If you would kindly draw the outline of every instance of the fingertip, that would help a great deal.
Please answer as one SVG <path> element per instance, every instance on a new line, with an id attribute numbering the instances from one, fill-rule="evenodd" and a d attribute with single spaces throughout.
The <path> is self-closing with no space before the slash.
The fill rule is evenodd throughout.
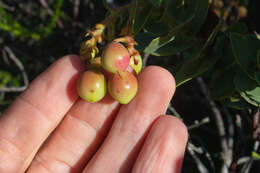
<path id="1" fill-rule="evenodd" d="M 160 86 L 164 88 L 164 92 L 165 91 L 169 94 L 173 95 L 175 91 L 176 87 L 176 83 L 174 78 L 172 74 L 167 70 L 164 68 L 157 66 L 149 66 L 145 68 L 144 68 L 140 74 L 139 80 L 140 78 L 141 80 L 144 78 L 149 80 L 145 82 L 148 82 L 152 87 L 152 83 L 155 83 L 160 82 Z M 148 75 L 149 77 L 146 76 Z"/>
<path id="2" fill-rule="evenodd" d="M 153 127 L 157 129 L 160 128 L 162 128 L 164 132 L 165 132 L 169 133 L 167 137 L 170 141 L 171 139 L 174 140 L 179 139 L 179 142 L 183 143 L 181 145 L 187 146 L 186 145 L 188 138 L 189 135 L 188 134 L 187 126 L 178 118 L 171 115 L 163 115 L 159 117 L 158 117 Z"/>
<path id="3" fill-rule="evenodd" d="M 68 55 L 62 57 L 56 61 L 53 65 L 54 66 L 60 65 L 63 66 L 69 64 L 71 64 L 75 69 L 79 71 L 83 71 L 85 70 L 85 66 L 83 61 L 81 60 L 80 56 L 72 54 Z"/>

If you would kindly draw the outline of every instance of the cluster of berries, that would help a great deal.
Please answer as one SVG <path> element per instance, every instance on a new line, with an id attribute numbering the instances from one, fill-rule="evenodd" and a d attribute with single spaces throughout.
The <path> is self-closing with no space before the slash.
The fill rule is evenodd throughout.
<path id="1" fill-rule="evenodd" d="M 89 102 L 97 102 L 105 96 L 107 92 L 117 101 L 122 104 L 126 104 L 130 102 L 135 96 L 138 90 L 138 85 L 137 74 L 141 71 L 142 67 L 142 60 L 140 55 L 138 51 L 133 47 L 136 43 L 131 37 L 127 36 L 116 39 L 110 43 L 105 47 L 101 53 L 101 56 L 93 57 L 87 60 L 87 69 L 81 76 L 78 81 L 78 93 L 81 98 Z M 92 52 L 96 50 L 96 47 Z"/>

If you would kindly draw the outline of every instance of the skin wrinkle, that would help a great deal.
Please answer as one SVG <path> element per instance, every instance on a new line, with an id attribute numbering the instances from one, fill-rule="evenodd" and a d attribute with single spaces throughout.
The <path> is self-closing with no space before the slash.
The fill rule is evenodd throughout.
<path id="1" fill-rule="evenodd" d="M 149 172 L 149 171 L 153 170 L 153 164 L 157 161 L 155 161 L 157 157 L 152 157 L 157 154 L 156 152 L 158 151 L 155 149 L 150 152 L 150 157 L 149 157 L 145 160 L 147 161 L 143 163 L 137 172 L 144 172 L 139 170 L 145 170 Z"/>
<path id="2" fill-rule="evenodd" d="M 0 119 L 0 138 L 4 138 L 9 140 L 16 145 L 23 147 L 23 163 L 14 162 L 10 160 L 8 164 L 12 165 L 7 169 L 12 169 L 15 173 L 24 172 L 27 167 L 33 158 L 37 150 L 63 117 L 64 113 L 66 113 L 77 97 L 76 90 L 71 90 L 68 94 L 67 86 L 73 77 L 81 71 L 85 67 L 81 63 L 78 57 L 74 56 L 66 56 L 68 57 L 62 58 L 52 65 L 32 82 L 27 90 L 23 93 L 20 96 L 4 114 Z M 62 71 L 67 70 L 63 73 L 59 73 L 58 71 Z M 9 170 L 0 170 L 3 172 L 7 172 Z M 56 105 L 56 104 L 58 99 L 60 104 Z M 29 140 L 31 145 L 27 145 Z M 45 116 L 50 119 L 42 118 Z M 73 89 L 73 86 L 69 87 Z"/>
<path id="3" fill-rule="evenodd" d="M 88 129 L 90 128 L 93 133 L 96 134 L 98 133 L 98 129 L 97 129 L 91 125 L 91 124 L 86 121 L 82 119 L 77 116 L 73 116 L 73 114 L 69 113 L 67 114 L 68 120 L 70 118 L 75 120 L 73 121 L 76 121 L 84 126 Z"/>
<path id="4" fill-rule="evenodd" d="M 0 164 L 0 172 L 4 172 L 9 173 L 9 172 L 11 173 L 15 171 L 13 170 L 18 170 L 17 166 L 22 164 L 23 163 L 23 159 L 21 157 L 19 153 L 18 156 L 16 154 L 12 153 L 15 149 L 15 147 L 17 151 L 17 148 L 12 144 L 8 142 L 7 147 L 9 151 L 7 154 L 7 152 L 6 147 L 3 151 L 1 145 L 2 144 L 4 145 L 6 143 L 3 143 L 0 144 L 0 162 L 3 164 Z M 3 140 L 1 139 L 2 142 L 5 140 L 3 138 Z M 10 152 L 11 149 L 12 152 Z M 12 148 L 9 148 L 10 147 Z"/>
<path id="5" fill-rule="evenodd" d="M 38 113 L 37 116 L 38 114 L 43 118 L 41 119 L 45 119 L 49 124 L 53 124 L 50 122 L 52 122 L 51 118 L 50 120 L 48 116 L 47 117 L 45 113 L 44 115 L 44 112 L 40 109 L 38 108 L 40 107 L 36 107 L 31 101 L 26 99 L 23 95 L 20 95 L 17 99 L 19 100 L 20 99 L 23 103 L 28 105 Z"/>
<path id="6" fill-rule="evenodd" d="M 88 103 L 80 99 L 79 98 L 77 102 L 67 114 L 65 118 L 58 128 L 56 129 L 57 133 L 58 131 L 62 131 L 63 136 L 66 135 L 70 135 L 68 130 L 66 130 L 66 127 L 71 129 L 75 124 L 76 128 L 81 124 L 82 124 L 82 126 L 89 128 L 86 131 L 90 130 L 88 137 L 90 142 L 85 142 L 82 146 L 81 144 L 81 149 L 77 149 L 78 157 L 75 158 L 73 162 L 69 161 L 70 164 L 72 168 L 71 169 L 72 172 L 76 172 L 76 170 L 80 171 L 80 169 L 79 168 L 84 166 L 85 165 L 80 166 L 78 162 L 84 163 L 86 162 L 82 161 L 82 157 L 85 157 L 86 160 L 88 160 L 89 155 L 92 155 L 90 151 L 86 152 L 85 153 L 82 149 L 87 150 L 93 149 L 93 147 L 94 143 L 96 147 L 98 147 L 100 142 L 101 142 L 105 134 L 102 131 L 102 123 L 106 123 L 107 119 L 112 119 L 106 117 L 113 117 L 116 109 L 118 108 L 118 103 L 116 102 L 111 102 L 106 97 L 106 99 L 102 101 L 99 103 L 95 103 L 95 107 L 98 109 L 92 109 L 94 108 L 88 109 L 88 107 L 94 104 Z M 85 119 L 86 116 L 82 116 L 85 112 L 89 114 L 96 112 L 98 110 L 100 115 L 110 115 L 108 116 L 103 116 L 104 121 L 90 121 L 91 123 L 95 123 L 95 127 L 100 127 L 100 129 L 96 129 L 89 123 L 88 119 Z M 62 155 L 61 153 L 63 150 L 60 146 L 57 150 L 55 148 L 46 146 L 48 147 L 45 147 L 47 152 L 52 152 L 50 151 L 59 152 L 58 155 Z M 73 142 L 76 140 L 77 142 L 77 137 L 75 140 L 69 138 L 71 137 L 70 136 L 66 136 L 68 137 L 67 141 L 60 145 L 64 145 L 70 141 L 73 140 Z M 68 154 L 65 158 L 60 156 L 59 159 L 61 159 L 68 163 L 67 159 L 66 158 L 70 156 Z M 53 142 L 50 145 L 54 146 L 58 144 Z M 92 131 L 96 134 L 94 135 L 90 135 L 91 130 Z M 55 132 L 54 135 L 54 139 L 56 140 L 60 140 L 56 137 L 55 136 Z M 70 130 L 71 133 L 75 133 L 77 131 Z M 71 148 L 75 149 L 76 148 L 72 146 L 68 148 Z M 91 117 L 92 115 L 88 115 L 88 117 Z M 79 110 L 83 110 L 83 112 L 81 111 Z M 77 167 L 74 166 L 78 165 Z M 105 104 L 108 103 L 108 105 Z M 101 109 L 98 108 L 100 107 Z M 81 150 L 83 151 L 78 151 Z"/>
<path id="7" fill-rule="evenodd" d="M 142 149 L 137 158 L 136 163 L 137 163 L 133 169 L 133 173 L 153 172 L 157 173 L 159 170 L 166 173 L 171 172 L 177 173 L 178 171 L 184 156 L 184 152 L 186 144 L 187 138 L 187 129 L 183 123 L 175 117 L 169 116 L 160 116 L 156 121 L 148 135 L 145 143 Z M 183 140 L 176 140 L 178 139 L 185 139 Z"/>
<path id="8" fill-rule="evenodd" d="M 64 149 L 63 151 L 67 151 L 63 153 L 68 153 L 66 152 L 70 153 L 67 155 L 70 155 L 70 157 L 66 157 L 66 158 L 70 158 L 71 160 L 69 161 L 67 161 L 63 160 L 62 162 L 66 163 L 66 164 L 70 166 L 68 167 L 73 167 L 73 163 L 69 163 L 69 162 L 73 162 L 72 160 L 75 160 L 78 156 L 79 154 L 74 152 L 73 148 L 74 149 L 75 147 L 73 142 L 73 144 L 69 142 L 70 140 L 65 137 L 61 132 L 62 131 L 57 132 L 56 135 L 58 135 L 61 141 L 63 140 L 65 144 L 66 142 L 68 145 L 66 146 L 60 146 L 65 148 Z M 61 161 L 62 160 L 58 158 L 59 157 L 54 155 L 54 160 L 59 160 Z M 68 146 L 69 144 L 71 146 Z M 48 154 L 47 155 L 48 157 Z"/>
<path id="9" fill-rule="evenodd" d="M 70 169 L 70 165 L 62 161 L 57 158 L 53 157 L 45 157 L 47 156 L 43 153 L 38 153 L 40 154 L 37 154 L 32 163 L 33 163 L 31 167 L 27 172 L 28 173 L 32 172 L 36 172 L 38 171 L 35 171 L 39 169 L 39 165 L 41 167 L 43 167 L 49 171 L 50 172 L 56 171 L 52 169 L 54 168 L 52 167 L 58 168 L 62 168 L 62 170 L 68 170 Z M 52 164 L 47 164 L 50 163 Z"/>
<path id="10" fill-rule="evenodd" d="M 71 150 L 73 146 L 69 146 L 69 147 L 66 146 L 63 151 L 66 151 L 63 154 L 69 155 L 70 161 L 67 160 L 67 161 L 61 158 L 58 157 L 61 155 L 55 155 L 47 153 L 43 151 L 44 152 L 40 152 L 36 155 L 38 156 L 46 161 L 47 160 L 49 161 L 46 163 L 48 163 L 52 162 L 51 166 L 54 167 L 64 167 L 66 164 L 65 169 L 68 170 L 72 169 L 74 162 L 73 160 L 77 160 L 76 159 L 78 156 L 78 154 L 74 153 L 73 150 Z M 60 133 L 59 133 L 54 134 L 58 136 L 60 141 L 69 141 Z M 47 167 L 50 165 L 48 164 L 46 164 L 45 167 Z M 48 168 L 51 170 L 52 170 L 52 168 Z M 64 143 L 66 143 L 65 142 L 61 142 Z M 69 144 L 70 143 L 66 142 L 67 143 Z M 60 146 L 63 147 L 65 146 Z M 68 158 L 67 156 L 66 158 Z"/>
<path id="11" fill-rule="evenodd" d="M 157 138 L 154 139 L 150 142 L 149 147 L 149 148 L 153 148 L 154 149 L 150 151 L 149 156 L 143 164 L 141 164 L 141 168 L 136 172 L 145 172 L 143 171 L 152 172 L 154 170 L 156 170 L 155 165 L 156 162 L 159 166 L 158 162 L 162 162 L 160 158 L 158 157 L 164 154 L 162 153 L 164 153 L 162 149 L 161 148 L 163 147 L 161 147 L 163 139 L 158 139 L 158 135 Z M 159 143 L 157 142 L 160 141 Z"/>
<path id="12" fill-rule="evenodd" d="M 105 98 L 100 102 L 94 103 L 90 103 L 86 102 L 83 100 L 79 99 L 79 100 L 75 106 L 73 106 L 70 112 L 70 115 L 72 112 L 72 116 L 81 119 L 91 125 L 96 131 L 100 131 L 103 128 L 104 122 L 105 124 L 104 119 L 105 121 L 114 116 L 110 116 L 102 117 L 105 115 L 111 115 L 116 114 L 118 110 L 120 105 L 119 106 L 118 102 L 113 101 L 111 97 L 105 96 Z M 100 119 L 96 117 L 92 118 L 92 116 L 97 116 L 96 114 L 96 110 L 97 110 L 99 111 L 98 115 L 101 116 Z M 83 111 L 81 107 L 87 107 L 87 109 Z M 89 116 L 82 116 L 82 114 L 85 114 Z M 94 106 L 90 106 L 94 104 L 96 105 Z"/>
<path id="13" fill-rule="evenodd" d="M 18 167 L 19 166 L 15 164 L 20 164 L 23 166 L 21 167 L 26 167 L 25 164 L 29 161 L 27 161 L 32 154 L 33 156 L 36 151 L 34 150 L 30 150 L 32 151 L 22 149 L 22 147 L 19 147 L 17 142 L 16 140 L 12 141 L 12 139 L 17 139 L 16 135 L 17 136 L 19 137 L 24 136 L 21 134 L 26 134 L 26 136 L 30 129 L 29 128 L 25 129 L 27 130 L 27 132 L 23 130 L 24 128 L 24 126 L 23 125 L 21 131 L 20 129 L 21 125 L 18 125 L 22 123 L 16 119 L 14 120 L 12 120 L 12 122 L 9 126 L 5 128 L 3 127 L 4 129 L 8 131 L 8 138 L 3 136 L 2 135 L 1 139 L 5 139 L 14 145 L 12 146 L 18 149 L 16 150 L 13 148 L 11 152 L 14 152 L 10 155 L 9 153 L 9 156 L 11 156 L 10 160 L 12 160 L 13 156 L 11 155 L 16 155 L 16 157 L 14 159 L 20 158 L 20 161 L 16 162 L 13 161 L 11 162 L 14 168 Z M 49 122 L 39 110 L 26 101 L 21 97 L 20 97 L 15 101 L 14 105 L 18 105 L 22 104 L 25 106 L 23 107 L 31 110 L 31 112 L 35 112 L 34 115 L 35 115 L 46 122 L 45 124 L 49 124 Z M 10 110 L 5 113 L 5 117 L 1 117 L 4 118 L 9 118 L 8 115 L 8 114 L 12 114 L 11 110 Z M 29 148 L 31 148 L 35 147 L 36 149 L 38 148 L 31 143 Z M 42 136 L 41 136 L 42 140 L 46 137 Z M 8 130 L 8 128 L 12 128 L 12 130 Z M 37 124 L 36 122 L 35 126 Z M 24 139 L 23 139 L 24 141 L 26 140 Z M 19 152 L 16 151 L 18 150 Z"/>
<path id="14" fill-rule="evenodd" d="M 81 126 L 87 131 L 89 135 L 85 136 L 84 135 L 84 139 L 86 136 L 88 140 L 91 141 L 95 140 L 97 135 L 97 131 L 90 124 L 85 121 L 70 115 L 69 117 L 68 115 L 68 120 L 67 120 L 68 122 L 70 118 L 73 122 L 80 123 Z M 77 152 L 75 153 L 75 146 L 70 146 L 73 147 L 73 153 L 78 157 L 75 157 L 75 159 L 74 163 L 71 163 L 71 167 L 73 167 L 73 165 L 75 165 L 78 160 L 78 158 L 80 158 L 87 148 L 91 146 L 91 143 L 77 143 L 73 142 L 73 145 L 78 145 L 76 150 Z M 68 133 L 69 132 L 64 130 L 59 130 L 61 134 L 62 132 L 64 137 L 66 133 Z M 70 143 L 71 139 L 70 140 L 68 136 L 67 142 L 65 143 Z M 77 136 L 75 140 L 79 138 Z M 76 126 L 75 128 L 77 128 Z M 79 128 L 81 129 L 83 128 Z M 71 124 L 71 121 L 70 122 Z"/>
<path id="15" fill-rule="evenodd" d="M 160 170 L 164 171 L 166 169 L 167 165 L 167 163 L 170 164 L 172 163 L 166 162 L 170 160 L 168 159 L 171 158 L 169 152 L 172 147 L 171 146 L 175 147 L 172 145 L 172 141 L 176 139 L 172 139 L 169 135 L 161 133 L 161 139 L 156 139 L 161 142 L 157 143 L 157 147 L 159 152 L 155 152 L 155 150 L 154 149 L 155 154 L 154 156 L 156 161 L 154 162 L 152 167 L 150 168 L 154 168 L 150 171 L 155 170 L 153 171 Z M 164 156 L 165 154 L 165 157 L 161 157 L 159 156 Z M 154 141 L 155 143 L 157 142 L 155 141 Z M 157 163 L 160 162 L 160 164 Z"/>
<path id="16" fill-rule="evenodd" d="M 57 119 L 57 117 L 63 118 L 63 115 L 67 112 L 61 111 L 64 105 L 59 106 L 59 104 L 57 104 L 57 100 L 52 96 L 57 95 L 57 91 L 59 91 L 59 93 L 66 93 L 66 87 L 56 84 L 59 83 L 65 83 L 70 79 L 63 77 L 67 74 L 64 73 L 69 73 L 68 75 L 73 77 L 75 74 L 82 70 L 81 67 L 77 67 L 81 69 L 76 69 L 72 67 L 71 60 L 78 61 L 75 57 L 71 57 L 67 56 L 57 61 L 41 75 L 37 78 L 40 78 L 42 82 L 40 87 L 38 87 L 39 81 L 33 81 L 28 88 L 30 95 L 28 96 L 28 92 L 24 92 L 21 96 L 26 100 L 28 101 L 27 97 L 29 97 L 33 100 L 29 102 L 38 109 L 41 108 L 41 112 L 46 115 L 48 116 L 48 118 L 55 122 L 60 120 L 62 119 Z M 68 93 L 70 94 L 63 95 L 64 99 L 63 103 L 65 100 L 67 101 L 71 104 L 75 101 L 77 97 L 77 93 Z M 44 98 L 39 99 L 38 94 L 39 93 L 44 93 Z M 48 100 L 48 102 L 46 102 L 46 106 L 45 107 L 43 103 L 42 105 L 41 99 Z M 55 105 L 55 109 L 51 110 L 48 105 Z M 42 75 L 47 73 L 50 74 L 54 75 L 50 78 L 48 75 Z M 74 95 L 72 100 L 70 100 L 71 96 L 68 95 Z M 59 116 L 53 116 L 55 113 L 56 115 L 58 111 Z M 57 71 L 63 71 L 63 73 L 55 72 Z M 70 106 L 68 103 L 66 106 Z M 34 88 L 38 88 L 37 90 Z"/>
<path id="17" fill-rule="evenodd" d="M 0 141 L 0 146 L 8 146 L 7 148 L 5 147 L 5 151 L 4 149 L 3 152 L 8 153 L 8 155 L 13 156 L 15 155 L 15 158 L 21 160 L 19 161 L 23 161 L 24 159 L 23 154 L 24 154 L 23 150 L 16 145 L 16 144 L 9 140 L 4 138 L 1 138 Z M 2 147 L 0 147 L 0 149 L 1 151 L 2 149 Z"/>
<path id="18" fill-rule="evenodd" d="M 30 109 L 33 113 L 34 111 L 34 115 L 38 115 L 36 116 L 41 118 L 40 119 L 45 121 L 44 125 L 45 124 L 50 124 L 51 122 L 39 109 L 35 107 L 27 101 L 22 97 L 20 95 L 20 98 L 19 96 L 14 104 L 16 103 L 17 104 L 23 104 L 27 106 L 26 108 Z M 16 121 L 18 120 L 12 121 L 13 124 L 8 126 L 14 127 L 11 132 L 12 132 L 13 136 L 12 134 L 11 136 L 9 132 L 9 136 L 11 138 L 15 138 L 15 137 L 20 135 L 17 135 L 21 132 L 19 128 L 21 127 L 18 125 L 17 124 L 21 123 Z M 9 115 L 7 114 L 12 114 L 7 111 L 6 114 L 7 117 Z"/>
<path id="19" fill-rule="evenodd" d="M 80 122 L 86 126 L 90 128 L 94 131 L 96 132 L 94 133 L 98 133 L 99 130 L 98 127 L 94 127 L 94 126 L 90 124 L 92 123 L 90 123 L 84 119 L 81 118 L 80 115 L 76 114 L 78 113 L 74 111 L 70 111 L 74 113 L 68 113 L 67 117 L 68 116 L 70 116 L 72 118 L 76 119 Z"/>
<path id="20" fill-rule="evenodd" d="M 40 164 L 40 167 L 44 168 L 47 172 L 48 173 L 52 173 L 50 169 L 47 167 L 45 165 L 39 155 L 38 155 L 34 158 L 35 162 L 34 161 L 32 166 L 36 165 L 39 166 Z M 25 172 L 28 173 L 30 172 Z"/>

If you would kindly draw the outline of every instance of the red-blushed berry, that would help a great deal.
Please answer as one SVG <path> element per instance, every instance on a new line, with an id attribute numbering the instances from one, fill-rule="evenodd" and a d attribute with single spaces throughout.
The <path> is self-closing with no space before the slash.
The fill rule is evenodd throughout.
<path id="1" fill-rule="evenodd" d="M 102 53 L 101 64 L 102 62 L 102 67 L 107 71 L 113 73 L 115 73 L 119 71 L 125 71 L 129 64 L 130 58 L 130 56 L 128 50 L 120 43 L 116 42 L 112 42 L 108 44 L 105 49 Z"/>
<path id="2" fill-rule="evenodd" d="M 134 74 L 131 73 L 127 71 L 123 71 L 125 72 L 119 72 L 110 76 L 108 83 L 108 91 L 111 96 L 120 103 L 123 104 L 128 104 L 135 96 L 137 92 L 138 88 L 138 83 L 137 79 Z"/>
<path id="3" fill-rule="evenodd" d="M 105 96 L 107 89 L 105 77 L 100 71 L 96 70 L 88 70 L 90 71 L 85 71 L 81 76 L 78 81 L 77 88 L 79 96 L 83 99 L 89 102 L 96 102 L 100 100 Z"/>

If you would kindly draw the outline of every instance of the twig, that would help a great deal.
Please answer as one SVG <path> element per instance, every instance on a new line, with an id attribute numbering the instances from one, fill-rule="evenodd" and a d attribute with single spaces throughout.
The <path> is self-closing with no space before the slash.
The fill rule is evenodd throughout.
<path id="1" fill-rule="evenodd" d="M 233 117 L 228 110 L 223 104 L 222 106 L 223 114 L 224 112 L 227 119 L 228 127 L 228 144 L 230 155 L 233 155 L 234 141 L 234 125 L 233 120 L 232 116 Z"/>
<path id="2" fill-rule="evenodd" d="M 252 156 L 249 161 L 245 163 L 241 171 L 241 173 L 249 173 L 251 168 L 254 161 L 254 159 Z M 259 146 L 259 142 L 257 141 L 255 141 L 254 146 L 254 151 L 258 151 L 257 150 Z"/>
<path id="3" fill-rule="evenodd" d="M 197 153 L 202 154 L 204 153 L 203 149 L 200 147 L 195 146 L 193 143 L 189 142 L 188 141 L 188 146 L 194 151 Z"/>
<path id="4" fill-rule="evenodd" d="M 20 87 L 6 87 L 0 88 L 0 92 L 19 92 L 23 91 L 28 87 L 29 83 L 28 77 L 25 71 L 23 64 L 21 62 L 15 55 L 9 47 L 5 46 L 4 48 L 4 52 L 5 51 L 9 54 L 9 58 L 13 61 L 22 73 L 24 84 L 24 86 Z"/>
<path id="5" fill-rule="evenodd" d="M 47 0 L 39 0 L 41 5 L 46 9 L 48 14 L 51 16 L 55 15 L 54 14 L 54 13 L 50 7 L 49 6 L 47 2 L 45 1 Z M 59 19 L 58 18 L 57 23 L 60 28 L 63 28 L 63 24 L 61 20 Z"/>
<path id="6" fill-rule="evenodd" d="M 225 131 L 224 122 L 220 111 L 217 107 L 215 103 L 210 97 L 209 92 L 202 78 L 197 78 L 197 80 L 204 95 L 205 95 L 206 99 L 209 104 L 212 111 L 216 120 L 216 123 L 221 142 L 221 146 L 223 153 L 223 159 L 224 163 L 223 163 L 221 172 L 224 173 L 228 173 L 228 168 L 231 163 L 232 159 L 232 155 L 230 149 L 229 149 Z"/>
<path id="7" fill-rule="evenodd" d="M 5 64 L 10 65 L 10 61 L 6 52 L 7 51 L 2 51 L 2 55 L 4 55 L 2 57 Z"/>
<path id="8" fill-rule="evenodd" d="M 75 20 L 78 16 L 80 3 L 80 0 L 74 0 L 73 16 Z"/>
<path id="9" fill-rule="evenodd" d="M 190 142 L 188 142 L 188 146 L 187 147 L 188 151 L 196 163 L 198 170 L 202 173 L 209 173 L 208 169 L 206 167 L 199 158 L 196 154 L 195 152 L 200 153 L 198 154 L 202 154 L 205 153 L 207 158 L 208 158 L 211 164 L 212 164 L 212 162 L 211 158 L 209 154 L 204 148 L 198 147 L 197 147 Z M 180 119 L 182 119 L 180 115 L 175 109 L 172 105 L 173 104 L 169 103 L 168 110 L 172 112 L 172 114 L 179 118 Z M 209 121 L 207 117 L 205 118 L 200 122 L 203 122 L 204 124 L 208 121 Z M 199 125 L 195 125 L 193 126 L 197 126 Z M 214 165 L 213 163 L 213 167 L 214 169 Z M 189 127 L 188 129 L 190 130 Z M 192 126 L 191 128 L 193 128 Z"/>
<path id="10" fill-rule="evenodd" d="M 256 140 L 258 136 L 258 131 L 259 117 L 259 107 L 256 112 L 253 116 L 253 132 L 252 136 L 253 140 Z"/>
<path id="11" fill-rule="evenodd" d="M 253 128 L 252 137 L 254 141 L 254 146 L 253 150 L 255 153 L 258 149 L 259 145 L 259 141 L 257 140 L 258 136 L 258 132 L 259 116 L 259 109 L 258 107 L 256 113 L 254 113 L 253 118 Z M 245 173 L 249 173 L 250 170 L 254 161 L 254 159 L 252 156 L 249 161 L 245 163 L 245 164 L 242 169 L 241 172 Z"/>
<path id="12" fill-rule="evenodd" d="M 202 141 L 201 139 L 198 135 L 198 138 L 197 136 L 193 136 L 193 138 L 197 140 L 196 142 L 198 142 L 200 146 L 201 147 L 195 147 L 198 149 L 193 151 L 198 151 L 202 150 L 202 152 L 197 152 L 200 154 L 204 154 L 205 156 L 208 160 L 212 169 L 211 172 L 211 173 L 215 173 L 216 171 L 215 166 L 210 154 L 207 150 L 203 143 L 203 139 Z"/>
<path id="13" fill-rule="evenodd" d="M 27 87 L 25 86 L 21 87 L 4 87 L 0 88 L 0 92 L 20 92 L 24 91 Z"/>
<path id="14" fill-rule="evenodd" d="M 188 125 L 188 130 L 191 130 L 199 127 L 210 122 L 210 121 L 209 117 L 206 117 L 204 118 L 200 121 L 195 120 L 197 121 L 193 122 L 195 123 L 193 124 L 189 126 Z"/>
<path id="15" fill-rule="evenodd" d="M 201 173 L 209 173 L 208 169 L 206 167 L 199 158 L 194 151 L 192 146 L 191 143 L 188 143 L 187 150 L 188 148 L 188 151 L 196 163 L 196 165 L 198 169 L 200 172 Z"/>
<path id="16" fill-rule="evenodd" d="M 15 8 L 7 5 L 5 4 L 1 1 L 0 2 L 0 6 L 7 10 L 12 11 L 12 12 L 15 11 Z"/>
<path id="17" fill-rule="evenodd" d="M 242 147 L 241 149 L 242 142 L 243 144 L 244 137 L 242 129 L 242 123 L 241 116 L 238 114 L 236 114 L 235 125 L 237 133 L 237 140 L 234 146 L 233 159 L 231 164 L 229 168 L 230 172 L 231 173 L 236 173 L 237 171 L 237 167 L 240 163 L 241 164 L 240 156 L 243 149 Z"/>
<path id="18" fill-rule="evenodd" d="M 247 162 L 252 158 L 250 157 L 241 157 L 243 158 L 239 158 L 237 162 L 237 165 L 239 165 L 243 164 Z"/>
<path id="19" fill-rule="evenodd" d="M 40 4 L 46 9 L 48 14 L 52 16 L 54 13 L 53 12 L 50 8 L 47 2 L 45 1 L 47 0 L 40 0 Z"/>
<path id="20" fill-rule="evenodd" d="M 180 115 L 175 109 L 172 105 L 173 104 L 169 103 L 168 107 L 168 111 L 169 109 L 172 113 L 174 115 L 180 119 L 182 119 Z"/>

